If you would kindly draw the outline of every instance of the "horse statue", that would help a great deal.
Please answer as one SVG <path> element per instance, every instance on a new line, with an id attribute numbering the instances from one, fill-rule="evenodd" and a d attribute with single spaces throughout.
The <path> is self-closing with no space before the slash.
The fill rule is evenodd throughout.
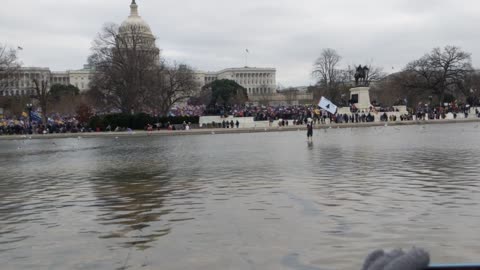
<path id="1" fill-rule="evenodd" d="M 355 75 L 354 75 L 356 87 L 357 85 L 358 87 L 360 81 L 361 82 L 366 86 L 368 77 L 369 68 L 366 66 L 362 67 L 360 64 L 356 69 Z"/>

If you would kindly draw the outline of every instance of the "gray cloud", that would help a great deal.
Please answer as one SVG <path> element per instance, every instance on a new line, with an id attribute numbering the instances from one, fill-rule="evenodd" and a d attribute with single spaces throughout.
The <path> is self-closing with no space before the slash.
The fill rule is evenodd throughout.
<path id="1" fill-rule="evenodd" d="M 164 1 L 152 0 L 137 0 L 141 15 L 150 25 L 164 56 L 171 61 L 183 62 L 201 70 L 217 70 L 222 68 L 243 66 L 245 62 L 245 48 L 250 50 L 248 64 L 252 66 L 277 67 L 277 80 L 284 85 L 307 85 L 313 82 L 310 75 L 312 64 L 323 48 L 334 48 L 343 56 L 342 65 L 346 66 L 356 64 L 371 62 L 383 67 L 386 71 L 399 70 L 410 61 L 421 56 L 435 47 L 451 44 L 460 46 L 473 54 L 474 65 L 480 65 L 475 55 L 480 55 L 480 47 L 476 46 L 480 40 L 475 29 L 480 21 L 480 2 L 473 0 L 397 0 L 383 1 L 379 0 L 363 1 L 337 0 L 333 1 L 319 0 L 250 0 L 238 1 L 206 0 L 202 1 L 190 0 Z M 69 1 L 47 0 L 3 0 L 0 12 L 0 42 L 25 48 L 19 55 L 25 65 L 49 67 L 53 70 L 75 69 L 82 67 L 90 53 L 91 42 L 106 22 L 120 23 L 128 16 L 130 0 L 83 0 Z"/>

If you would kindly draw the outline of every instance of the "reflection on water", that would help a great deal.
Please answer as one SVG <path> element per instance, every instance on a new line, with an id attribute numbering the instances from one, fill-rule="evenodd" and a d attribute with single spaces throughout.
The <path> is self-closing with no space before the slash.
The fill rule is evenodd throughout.
<path id="1" fill-rule="evenodd" d="M 435 262 L 474 262 L 479 251 L 477 229 L 480 218 L 479 210 L 480 184 L 478 130 L 475 125 L 455 125 L 365 128 L 361 129 L 332 129 L 316 132 L 312 142 L 308 142 L 303 132 L 268 133 L 174 137 L 72 139 L 0 141 L 0 162 L 2 170 L 0 177 L 0 260 L 3 269 L 356 269 L 369 251 L 376 248 L 423 246 L 431 251 Z"/>
<path id="2" fill-rule="evenodd" d="M 166 198 L 171 191 L 168 186 L 168 179 L 155 177 L 159 175 L 165 175 L 166 170 L 159 169 L 155 171 L 148 171 L 140 165 L 140 168 L 114 168 L 98 169 L 98 176 L 94 177 L 93 184 L 94 194 L 97 199 L 96 206 L 100 208 L 101 213 L 96 220 L 99 224 L 110 227 L 111 231 L 106 234 L 100 236 L 100 238 L 111 238 L 130 239 L 125 243 L 127 247 L 134 246 L 141 248 L 148 248 L 149 243 L 170 232 L 170 225 L 166 222 L 160 223 L 162 216 L 170 213 L 174 210 L 164 208 L 164 202 Z M 155 228 L 148 228 L 156 221 Z"/>

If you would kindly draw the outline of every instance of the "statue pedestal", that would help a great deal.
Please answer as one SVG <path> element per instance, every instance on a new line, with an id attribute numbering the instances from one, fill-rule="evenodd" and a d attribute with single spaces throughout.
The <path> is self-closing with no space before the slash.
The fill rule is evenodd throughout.
<path id="1" fill-rule="evenodd" d="M 369 87 L 358 87 L 350 89 L 350 100 L 352 100 L 357 109 L 362 110 L 369 109 L 371 105 L 369 93 Z"/>

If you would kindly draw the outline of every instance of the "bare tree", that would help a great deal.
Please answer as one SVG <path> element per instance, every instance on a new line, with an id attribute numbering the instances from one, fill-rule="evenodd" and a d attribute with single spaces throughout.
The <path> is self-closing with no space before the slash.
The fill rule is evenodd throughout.
<path id="1" fill-rule="evenodd" d="M 155 39 L 145 34 L 144 30 L 141 26 L 131 25 L 120 27 L 113 24 L 104 27 L 103 31 L 99 34 L 93 45 L 93 52 L 88 61 L 96 67 L 96 72 L 91 83 L 91 88 L 95 94 L 105 105 L 111 109 L 118 109 L 124 112 L 132 112 L 135 110 L 142 110 L 144 102 L 147 97 L 147 89 L 144 83 L 156 68 L 160 65 L 159 60 L 159 50 L 155 45 Z"/>
<path id="2" fill-rule="evenodd" d="M 48 81 L 44 79 L 40 81 L 37 79 L 33 79 L 34 87 L 34 91 L 35 95 L 34 98 L 38 100 L 40 107 L 42 111 L 42 121 L 44 125 L 48 125 L 47 118 L 47 110 L 49 98 L 50 97 L 48 93 L 49 90 L 48 85 Z"/>
<path id="3" fill-rule="evenodd" d="M 439 48 L 435 48 L 428 54 L 417 60 L 413 61 L 406 66 L 405 71 L 415 75 L 416 76 L 412 76 L 412 80 L 404 82 L 405 87 L 419 89 L 424 89 L 437 96 L 440 102 L 442 102 L 446 93 L 453 94 L 464 90 L 464 83 L 467 75 L 473 71 L 471 63 L 471 54 L 463 51 L 459 47 L 451 46 L 446 46 L 443 50 Z"/>
<path id="4" fill-rule="evenodd" d="M 0 108 L 4 108 L 4 114 L 10 116 L 18 116 L 22 114 L 25 110 L 26 104 L 30 103 L 32 99 L 28 96 L 20 95 L 16 95 L 14 96 L 0 96 Z"/>
<path id="5" fill-rule="evenodd" d="M 293 102 L 297 100 L 297 96 L 299 91 L 298 89 L 293 87 L 289 87 L 289 88 L 282 90 L 280 93 L 285 96 L 285 101 L 286 99 L 287 104 L 292 105 L 293 105 Z"/>
<path id="6" fill-rule="evenodd" d="M 259 88 L 261 89 L 260 92 L 256 93 L 257 94 L 251 96 L 252 101 L 254 98 L 258 103 L 258 104 L 266 106 L 269 105 L 272 99 L 272 93 L 268 91 L 270 85 L 264 84 Z"/>
<path id="7" fill-rule="evenodd" d="M 386 76 L 386 74 L 381 67 L 375 66 L 372 64 L 368 64 L 370 65 L 367 65 L 368 70 L 369 70 L 365 79 L 366 85 L 369 86 L 373 82 L 379 82 L 383 80 Z"/>
<path id="8" fill-rule="evenodd" d="M 58 113 L 70 115 L 74 115 L 76 111 L 76 108 L 81 104 L 82 104 L 84 99 L 83 94 L 75 96 L 71 95 L 67 95 L 58 97 L 52 96 L 50 90 L 49 92 L 49 103 L 48 107 L 50 111 L 53 111 Z"/>
<path id="9" fill-rule="evenodd" d="M 212 92 L 210 88 L 206 88 L 202 87 L 196 94 L 189 98 L 188 103 L 188 104 L 196 106 L 205 105 L 207 105 L 211 104 L 212 98 Z"/>
<path id="10" fill-rule="evenodd" d="M 324 49 L 320 57 L 316 60 L 312 74 L 318 78 L 318 84 L 312 89 L 313 91 L 314 99 L 320 99 L 321 96 L 325 96 L 337 103 L 342 102 L 342 96 L 345 96 L 351 84 L 354 73 L 351 69 L 343 69 L 339 68 L 341 57 L 334 49 Z"/>
<path id="11" fill-rule="evenodd" d="M 92 108 L 87 104 L 85 103 L 81 103 L 76 107 L 75 114 L 76 112 L 76 117 L 80 123 L 84 124 L 88 123 L 89 119 L 93 116 Z"/>
<path id="12" fill-rule="evenodd" d="M 319 58 L 315 61 L 314 66 L 313 75 L 319 78 L 319 84 L 325 87 L 330 88 L 334 88 L 339 78 L 341 72 L 338 68 L 338 65 L 342 57 L 333 49 L 327 48 L 328 49 L 323 49 L 321 54 Z"/>
<path id="13" fill-rule="evenodd" d="M 148 98 L 146 102 L 150 108 L 156 111 L 162 116 L 166 116 L 173 105 L 187 100 L 195 94 L 196 94 L 199 89 L 199 84 L 195 81 L 192 69 L 185 65 L 180 65 L 174 64 L 171 66 L 162 65 L 155 68 L 149 78 L 148 77 L 149 82 L 147 94 Z"/>
<path id="14" fill-rule="evenodd" d="M 380 101 L 383 106 L 406 105 L 409 107 L 414 107 L 421 103 L 430 102 L 431 91 L 413 83 L 418 79 L 415 73 L 407 71 L 401 71 L 387 76 L 377 83 L 372 86 L 370 92 L 372 100 Z M 441 101 L 436 99 L 433 101 Z"/>
<path id="15" fill-rule="evenodd" d="M 466 79 L 465 86 L 464 94 L 466 98 L 466 102 L 471 105 L 476 106 L 480 105 L 480 73 L 476 72 L 472 72 L 472 73 L 468 75 Z"/>
<path id="16" fill-rule="evenodd" d="M 17 55 L 17 51 L 13 49 L 9 48 L 5 45 L 0 44 L 0 91 L 3 91 L 10 87 L 13 87 L 15 82 L 18 80 L 18 71 L 20 67 L 20 63 L 18 61 Z"/>

